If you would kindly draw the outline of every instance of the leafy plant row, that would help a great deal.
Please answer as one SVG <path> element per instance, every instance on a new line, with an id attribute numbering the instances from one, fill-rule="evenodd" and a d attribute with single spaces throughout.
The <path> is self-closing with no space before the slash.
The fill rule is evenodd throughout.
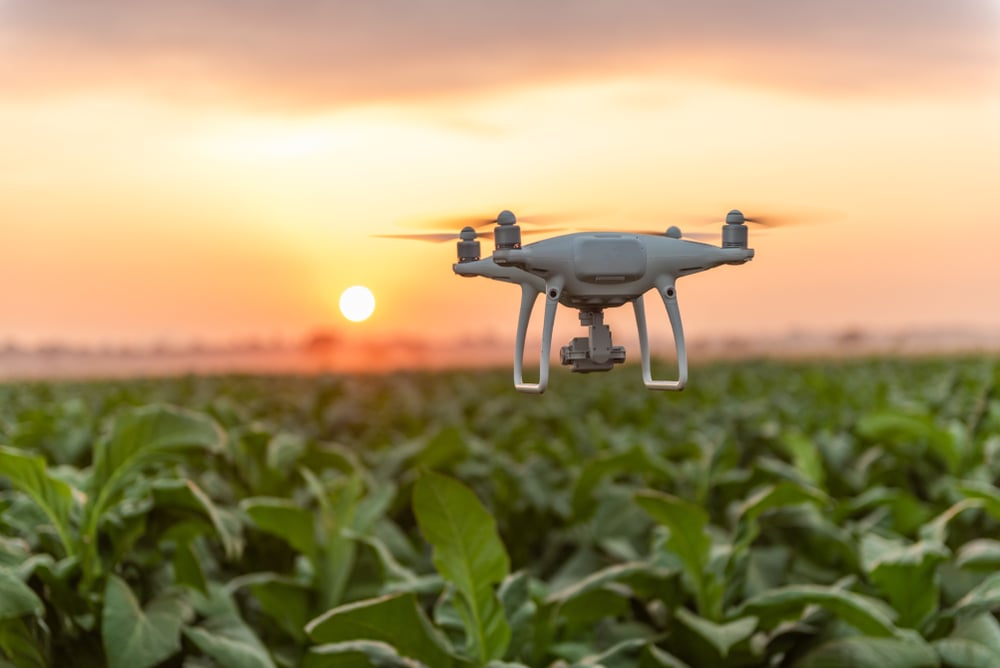
<path id="1" fill-rule="evenodd" d="M 1000 487 L 1000 364 L 990 358 L 937 360 L 722 364 L 701 369 L 693 390 L 675 398 L 635 391 L 630 371 L 566 381 L 567 393 L 527 398 L 508 391 L 506 373 L 415 374 L 401 378 L 205 378 L 0 386 L 0 528 L 0 666 L 565 666 L 1000 666 Z"/>

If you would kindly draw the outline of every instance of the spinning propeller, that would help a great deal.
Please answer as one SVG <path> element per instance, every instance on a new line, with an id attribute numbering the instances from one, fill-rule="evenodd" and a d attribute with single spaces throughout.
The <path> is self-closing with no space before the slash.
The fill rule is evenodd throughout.
<path id="1" fill-rule="evenodd" d="M 421 227 L 435 229 L 460 229 L 461 233 L 441 232 L 422 232 L 372 235 L 379 238 L 391 238 L 422 241 L 436 243 L 461 240 L 469 241 L 480 239 L 493 240 L 493 231 L 478 231 L 491 226 L 503 227 L 516 224 L 523 227 L 521 234 L 530 235 L 563 232 L 569 230 L 591 232 L 617 232 L 688 239 L 698 241 L 714 241 L 718 239 L 718 232 L 697 231 L 683 232 L 676 226 L 658 229 L 652 228 L 620 230 L 612 228 L 547 227 L 534 227 L 540 224 L 552 224 L 585 217 L 581 215 L 533 215 L 526 218 L 516 218 L 512 212 L 506 210 L 492 218 L 477 216 L 462 216 L 439 219 L 421 225 Z M 840 218 L 841 214 L 828 210 L 817 210 L 784 214 L 767 214 L 749 217 L 734 209 L 722 221 L 718 217 L 688 216 L 683 217 L 697 226 L 725 223 L 740 224 L 748 223 L 758 225 L 766 230 L 781 227 L 827 222 Z M 475 233 L 470 237 L 467 230 Z"/>
<path id="2" fill-rule="evenodd" d="M 519 219 L 510 211 L 504 210 L 494 218 L 486 218 L 465 216 L 432 221 L 422 226 L 438 229 L 461 229 L 460 233 L 433 232 L 423 233 L 381 234 L 372 236 L 380 238 L 392 238 L 434 242 L 455 241 L 459 238 L 466 241 L 471 241 L 477 239 L 493 239 L 494 235 L 492 231 L 478 232 L 477 229 L 493 226 L 529 225 L 528 229 L 523 230 L 522 234 L 541 234 L 565 231 L 566 228 L 550 227 L 537 228 L 532 226 L 546 220 L 554 221 L 565 217 L 549 216 L 531 216 L 526 219 Z M 467 232 L 472 232 L 471 237 Z"/>

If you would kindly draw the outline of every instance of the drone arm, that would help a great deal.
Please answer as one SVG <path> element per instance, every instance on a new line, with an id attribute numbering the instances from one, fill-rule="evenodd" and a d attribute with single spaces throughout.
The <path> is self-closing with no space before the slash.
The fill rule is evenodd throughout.
<path id="1" fill-rule="evenodd" d="M 647 388 L 657 390 L 682 390 L 686 384 L 687 378 L 687 365 L 686 350 L 681 319 L 676 297 L 676 290 L 672 279 L 666 278 L 657 281 L 656 286 L 657 290 L 664 302 L 672 328 L 676 351 L 678 368 L 678 380 L 653 380 L 651 373 L 650 353 L 643 297 L 640 295 L 633 303 L 637 326 L 641 353 L 643 380 Z"/>
<path id="2" fill-rule="evenodd" d="M 523 366 L 524 348 L 528 324 L 533 306 L 538 294 L 537 290 L 527 284 L 522 284 L 522 296 L 515 347 L 514 378 L 515 389 L 522 392 L 541 394 L 546 390 L 548 380 L 552 333 L 558 300 L 561 289 L 561 283 L 550 283 L 546 288 L 546 300 L 539 366 L 539 382 L 529 383 L 523 381 Z"/>

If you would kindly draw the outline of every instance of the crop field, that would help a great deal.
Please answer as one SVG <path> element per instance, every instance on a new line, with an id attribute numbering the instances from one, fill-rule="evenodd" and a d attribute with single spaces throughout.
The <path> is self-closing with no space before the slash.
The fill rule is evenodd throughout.
<path id="1" fill-rule="evenodd" d="M 726 363 L 694 367 L 690 388 L 679 395 L 644 391 L 633 367 L 595 376 L 557 375 L 543 397 L 516 394 L 507 371 L 417 373 L 394 377 L 217 377 L 0 385 L 0 666 L 365 667 L 718 667 L 755 666 L 1000 667 L 1000 359 L 958 358 Z"/>

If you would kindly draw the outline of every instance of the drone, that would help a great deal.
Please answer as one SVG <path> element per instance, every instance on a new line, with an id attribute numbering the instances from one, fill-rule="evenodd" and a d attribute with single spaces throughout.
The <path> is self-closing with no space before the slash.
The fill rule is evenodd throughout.
<path id="1" fill-rule="evenodd" d="M 516 335 L 513 372 L 515 389 L 521 392 L 542 394 L 548 387 L 552 333 L 558 305 L 578 309 L 580 325 L 587 328 L 587 337 L 576 337 L 561 349 L 561 364 L 572 367 L 574 373 L 606 372 L 625 361 L 625 347 L 612 344 L 611 330 L 604 322 L 604 310 L 632 303 L 637 326 L 644 386 L 652 390 L 683 391 L 688 379 L 687 357 L 675 283 L 679 278 L 724 265 L 741 265 L 754 258 L 754 250 L 748 247 L 748 219 L 738 210 L 729 211 L 722 227 L 721 247 L 684 238 L 679 228 L 673 225 L 662 233 L 594 231 L 564 234 L 522 245 L 521 230 L 515 215 L 507 209 L 486 223 L 495 225 L 492 235 L 496 246 L 489 257 L 482 257 L 479 235 L 472 225 L 460 230 L 454 274 L 465 277 L 482 277 L 521 285 L 521 300 Z M 656 379 L 652 377 L 644 297 L 653 288 L 662 299 L 672 328 L 678 369 L 677 379 Z M 526 382 L 523 376 L 524 348 L 529 321 L 539 294 L 545 298 L 538 383 Z M 380 236 L 433 240 L 454 239 L 452 235 L 416 234 Z"/>

